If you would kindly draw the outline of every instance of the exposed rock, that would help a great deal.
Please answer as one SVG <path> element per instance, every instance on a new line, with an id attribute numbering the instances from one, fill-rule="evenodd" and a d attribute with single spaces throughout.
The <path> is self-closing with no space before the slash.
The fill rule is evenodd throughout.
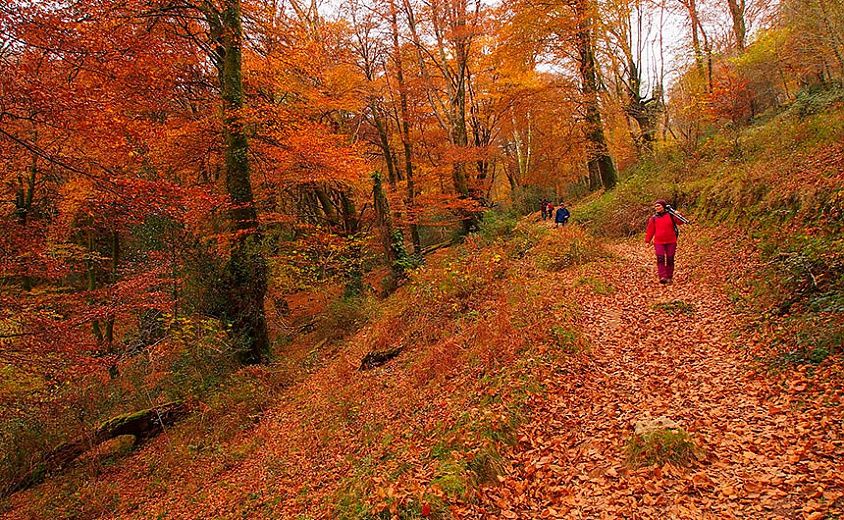
<path id="1" fill-rule="evenodd" d="M 647 418 L 636 421 L 634 425 L 634 434 L 640 436 L 644 436 L 656 431 L 669 430 L 680 430 L 680 426 L 676 421 L 664 416 L 653 418 Z"/>

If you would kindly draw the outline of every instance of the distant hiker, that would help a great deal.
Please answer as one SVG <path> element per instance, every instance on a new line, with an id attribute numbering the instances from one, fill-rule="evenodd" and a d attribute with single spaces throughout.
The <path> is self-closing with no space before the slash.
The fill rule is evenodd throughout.
<path id="1" fill-rule="evenodd" d="M 555 209 L 553 203 L 549 201 L 547 204 L 546 208 L 547 218 L 549 219 L 553 219 L 554 217 L 554 213 Z"/>
<path id="2" fill-rule="evenodd" d="M 555 220 L 555 227 L 559 227 L 561 225 L 565 225 L 570 217 L 570 212 L 565 206 L 563 202 L 559 202 L 561 203 L 556 211 Z"/>
<path id="3" fill-rule="evenodd" d="M 661 284 L 672 283 L 674 271 L 674 264 L 678 234 L 678 226 L 689 221 L 675 214 L 665 199 L 656 200 L 653 206 L 655 213 L 648 221 L 645 240 L 647 244 L 653 243 L 657 260 L 659 280 Z"/>
<path id="4" fill-rule="evenodd" d="M 547 199 L 542 199 L 541 204 L 540 202 L 541 208 L 541 213 L 542 219 L 543 221 L 547 219 L 548 217 L 548 203 Z"/>

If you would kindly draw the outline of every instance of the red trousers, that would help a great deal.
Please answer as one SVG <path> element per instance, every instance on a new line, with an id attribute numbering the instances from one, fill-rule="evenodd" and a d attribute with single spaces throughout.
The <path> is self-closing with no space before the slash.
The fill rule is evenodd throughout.
<path id="1" fill-rule="evenodd" d="M 674 259 L 676 251 L 676 243 L 670 243 L 668 244 L 654 244 L 655 251 L 657 259 L 658 273 L 660 279 L 672 279 L 674 272 Z"/>

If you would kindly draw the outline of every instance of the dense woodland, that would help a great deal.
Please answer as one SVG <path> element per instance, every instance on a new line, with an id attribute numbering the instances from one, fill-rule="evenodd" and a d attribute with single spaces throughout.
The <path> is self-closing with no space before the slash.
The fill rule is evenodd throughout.
<path id="1" fill-rule="evenodd" d="M 488 246 L 500 239 L 515 241 L 508 260 L 532 255 L 533 239 L 512 237 L 520 218 L 539 209 L 539 200 L 567 201 L 580 224 L 547 252 L 556 270 L 580 264 L 603 242 L 641 233 L 653 198 L 665 198 L 695 214 L 697 223 L 736 229 L 761 257 L 752 293 L 770 319 L 800 318 L 778 326 L 759 325 L 757 343 L 785 346 L 791 360 L 821 362 L 840 353 L 844 247 L 841 242 L 842 104 L 844 97 L 844 7 L 839 0 L 501 0 L 345 0 L 323 4 L 295 0 L 9 0 L 0 9 L 0 496 L 9 497 L 79 467 L 89 449 L 128 434 L 138 446 L 183 421 L 195 421 L 188 445 L 198 453 L 224 430 L 249 431 L 290 388 L 304 387 L 313 400 L 341 398 L 311 378 L 320 362 L 349 355 L 345 341 L 364 326 L 361 370 L 381 367 L 443 327 L 486 312 L 471 306 L 481 288 L 507 279 Z M 354 518 L 349 495 L 390 517 L 412 502 L 416 517 L 441 516 L 456 499 L 441 481 L 435 492 L 367 486 L 298 506 L 315 517 Z M 113 503 L 22 513 L 97 519 L 120 509 Z M 414 306 L 446 321 L 411 317 Z M 463 251 L 442 265 L 443 248 Z M 436 366 L 437 352 L 416 356 Z M 420 371 L 417 386 L 435 376 Z M 389 311 L 396 298 L 409 308 Z M 493 352 L 479 359 L 502 364 Z"/>

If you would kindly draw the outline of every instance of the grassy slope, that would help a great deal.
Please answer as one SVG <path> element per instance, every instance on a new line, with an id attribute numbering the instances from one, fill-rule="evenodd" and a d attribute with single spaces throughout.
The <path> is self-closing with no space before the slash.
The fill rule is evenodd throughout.
<path id="1" fill-rule="evenodd" d="M 513 231 L 514 219 L 503 219 L 463 245 L 437 254 L 402 288 L 385 301 L 364 300 L 331 307 L 325 326 L 347 325 L 362 315 L 359 308 L 366 305 L 371 321 L 352 336 L 319 342 L 313 335 L 295 340 L 285 348 L 283 360 L 269 367 L 245 369 L 235 378 L 243 383 L 229 387 L 221 398 L 225 406 L 237 407 L 234 414 L 219 414 L 220 406 L 211 397 L 198 405 L 201 412 L 130 457 L 88 460 L 32 490 L 16 495 L 6 503 L 8 518 L 97 518 L 112 513 L 123 518 L 388 518 L 391 512 L 413 519 L 430 506 L 432 516 L 447 517 L 447 506 L 471 500 L 478 483 L 496 479 L 501 451 L 515 440 L 515 428 L 527 411 L 525 405 L 563 356 L 577 356 L 585 346 L 578 331 L 577 294 L 592 291 L 587 284 L 573 289 L 564 297 L 537 272 L 551 273 L 590 260 L 603 249 L 578 228 L 552 234 L 530 225 Z M 357 369 L 365 353 L 403 345 L 405 352 L 386 366 L 363 373 Z M 234 416 L 249 416 L 254 421 L 233 421 Z"/>

